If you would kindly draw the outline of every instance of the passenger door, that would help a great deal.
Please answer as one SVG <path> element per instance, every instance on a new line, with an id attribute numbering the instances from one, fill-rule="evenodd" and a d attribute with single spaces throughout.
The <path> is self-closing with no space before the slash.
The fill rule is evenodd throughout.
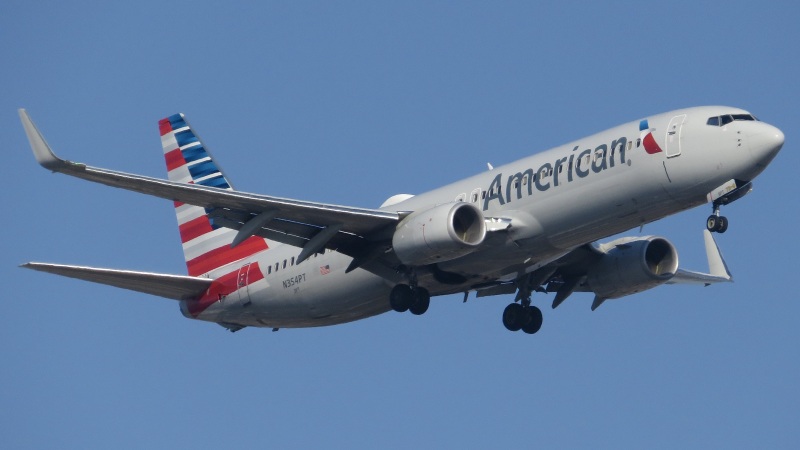
<path id="1" fill-rule="evenodd" d="M 666 157 L 670 158 L 678 156 L 681 154 L 681 133 L 684 122 L 686 118 L 686 113 L 672 118 L 667 128 L 665 141 L 666 143 Z"/>

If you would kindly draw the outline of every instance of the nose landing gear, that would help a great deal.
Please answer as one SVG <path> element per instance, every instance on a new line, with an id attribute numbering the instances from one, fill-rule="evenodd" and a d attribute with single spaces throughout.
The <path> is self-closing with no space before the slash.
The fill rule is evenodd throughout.
<path id="1" fill-rule="evenodd" d="M 709 232 L 724 233 L 728 228 L 728 219 L 720 214 L 720 210 L 721 206 L 731 203 L 746 195 L 752 191 L 752 183 L 738 180 L 732 180 L 719 188 L 725 188 L 725 194 L 721 195 L 712 192 L 709 196 L 713 201 L 712 205 L 713 211 L 712 215 L 708 217 L 706 225 Z"/>
<path id="2" fill-rule="evenodd" d="M 713 213 L 708 218 L 706 224 L 708 231 L 712 232 L 723 233 L 728 229 L 728 219 L 724 216 L 720 216 L 720 205 L 715 203 Z"/>

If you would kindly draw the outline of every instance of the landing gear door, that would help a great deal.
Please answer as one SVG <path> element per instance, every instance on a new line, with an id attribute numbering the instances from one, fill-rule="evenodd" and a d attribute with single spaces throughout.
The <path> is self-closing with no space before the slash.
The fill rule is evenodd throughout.
<path id="1" fill-rule="evenodd" d="M 670 158 L 678 156 L 681 154 L 681 133 L 683 124 L 686 118 L 686 114 L 682 114 L 674 117 L 670 120 L 666 133 L 666 157 Z"/>

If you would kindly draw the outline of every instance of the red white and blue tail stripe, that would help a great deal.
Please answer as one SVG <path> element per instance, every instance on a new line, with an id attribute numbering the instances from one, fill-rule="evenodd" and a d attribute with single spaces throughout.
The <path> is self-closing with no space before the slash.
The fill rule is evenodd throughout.
<path id="1" fill-rule="evenodd" d="M 229 247 L 237 232 L 231 229 L 216 226 L 208 215 L 210 211 L 203 207 L 176 202 L 175 207 L 183 249 L 189 275 L 199 276 L 252 255 L 268 248 L 266 241 L 261 237 L 253 236 L 233 248 Z M 207 149 L 185 119 L 184 114 L 176 114 L 159 121 L 159 127 L 168 173 L 169 180 L 179 182 L 196 184 L 228 190 L 233 190 L 231 185 Z"/>

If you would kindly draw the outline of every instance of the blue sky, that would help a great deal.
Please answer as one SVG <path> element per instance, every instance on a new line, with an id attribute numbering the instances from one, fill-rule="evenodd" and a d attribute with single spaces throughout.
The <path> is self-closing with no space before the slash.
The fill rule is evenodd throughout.
<path id="1" fill-rule="evenodd" d="M 0 448 L 303 448 L 507 447 L 520 444 L 572 448 L 796 448 L 800 446 L 799 305 L 794 284 L 798 256 L 795 137 L 799 121 L 797 77 L 800 8 L 796 2 L 636 2 L 535 4 L 531 2 L 27 2 L 12 0 L 0 7 L 0 135 L 5 159 L 4 220 L 0 272 L 5 290 L 0 343 Z M 474 299 L 462 305 L 460 296 L 435 298 L 426 316 L 390 314 L 338 327 L 279 331 L 248 329 L 232 334 L 215 325 L 183 319 L 173 301 L 16 268 L 26 261 L 60 262 L 173 273 L 185 272 L 171 203 L 48 173 L 35 165 L 15 110 L 25 106 L 60 155 L 96 166 L 165 177 L 156 120 L 183 111 L 240 190 L 372 208 L 395 193 L 417 193 L 524 156 L 650 114 L 709 103 L 743 107 L 785 131 L 787 144 L 747 197 L 723 210 L 732 225 L 718 240 L 736 282 L 707 288 L 666 286 L 590 310 L 591 296 L 578 293 L 553 312 L 551 295 L 534 297 L 545 313 L 544 327 L 535 337 L 505 331 L 499 318 L 510 297 Z M 706 269 L 701 232 L 710 209 L 704 206 L 644 227 L 644 232 L 673 240 L 687 269 Z"/>

